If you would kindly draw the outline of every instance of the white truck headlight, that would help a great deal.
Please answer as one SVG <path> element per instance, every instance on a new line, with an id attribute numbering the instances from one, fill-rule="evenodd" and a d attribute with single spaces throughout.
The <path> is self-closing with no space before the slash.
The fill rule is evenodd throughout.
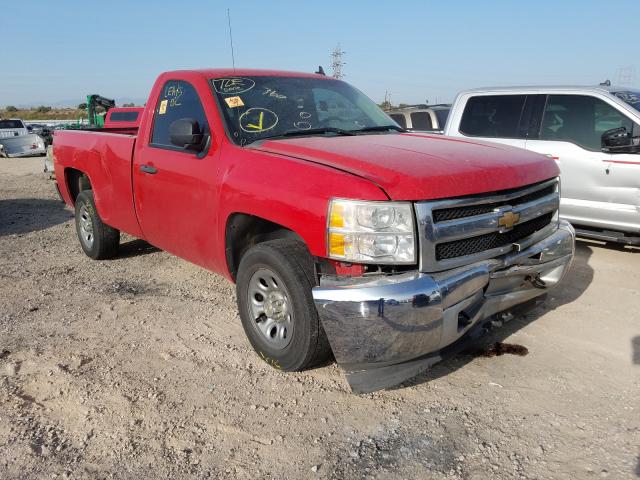
<path id="1" fill-rule="evenodd" d="M 328 252 L 330 258 L 347 262 L 387 264 L 416 264 L 416 244 L 413 209 L 410 202 L 361 201 L 334 199 L 329 203 L 328 222 Z"/>

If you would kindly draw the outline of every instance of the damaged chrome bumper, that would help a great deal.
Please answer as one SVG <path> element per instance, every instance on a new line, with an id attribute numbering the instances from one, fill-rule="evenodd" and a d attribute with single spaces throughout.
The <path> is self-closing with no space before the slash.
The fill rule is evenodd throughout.
<path id="1" fill-rule="evenodd" d="M 575 246 L 575 231 L 569 223 L 562 221 L 557 231 L 522 251 L 434 274 L 414 272 L 386 276 L 346 278 L 342 277 L 323 277 L 320 286 L 313 289 L 315 303 L 338 364 L 346 371 L 349 383 L 354 392 L 362 393 L 390 387 L 416 375 L 441 359 L 442 354 L 475 334 L 483 323 L 494 314 L 508 310 L 542 295 L 564 277 L 573 259 Z"/>

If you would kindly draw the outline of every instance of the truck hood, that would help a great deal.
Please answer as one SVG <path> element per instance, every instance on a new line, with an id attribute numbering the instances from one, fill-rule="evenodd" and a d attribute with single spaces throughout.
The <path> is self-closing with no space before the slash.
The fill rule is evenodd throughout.
<path id="1" fill-rule="evenodd" d="M 377 184 L 392 200 L 426 200 L 469 195 L 511 189 L 545 180 L 558 175 L 559 171 L 553 160 L 543 155 L 504 145 L 433 135 L 407 134 L 373 134 L 369 135 L 275 139 L 253 144 L 248 148 L 292 157 L 336 168 L 367 179 Z"/>

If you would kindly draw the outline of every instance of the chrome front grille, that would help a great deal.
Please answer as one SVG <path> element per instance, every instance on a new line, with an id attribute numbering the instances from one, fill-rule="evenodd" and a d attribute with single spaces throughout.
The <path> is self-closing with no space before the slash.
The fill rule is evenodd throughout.
<path id="1" fill-rule="evenodd" d="M 455 258 L 478 253 L 507 245 L 511 245 L 515 242 L 519 241 L 540 230 L 551 223 L 553 214 L 548 213 L 541 216 L 517 225 L 511 230 L 503 233 L 499 232 L 495 232 L 483 235 L 438 244 L 436 247 L 436 260 L 440 261 L 446 259 Z"/>
<path id="2" fill-rule="evenodd" d="M 552 184 L 528 194 L 508 200 L 487 204 L 474 205 L 458 207 L 441 208 L 433 211 L 433 218 L 435 223 L 489 213 L 493 211 L 497 208 L 508 204 L 514 206 L 530 202 L 551 194 L 555 192 L 556 185 Z"/>
<path id="3" fill-rule="evenodd" d="M 531 244 L 543 238 L 558 227 L 559 190 L 558 179 L 554 179 L 517 189 L 493 193 L 494 194 L 416 203 L 416 208 L 420 237 L 420 271 L 431 272 L 448 269 L 501 255 L 517 249 L 525 248 Z"/>

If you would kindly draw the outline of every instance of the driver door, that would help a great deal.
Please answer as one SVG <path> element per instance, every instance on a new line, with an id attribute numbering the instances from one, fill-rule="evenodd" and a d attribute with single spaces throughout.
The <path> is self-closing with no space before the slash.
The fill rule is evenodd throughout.
<path id="1" fill-rule="evenodd" d="M 209 121 L 196 89 L 188 82 L 177 80 L 169 80 L 164 85 L 155 108 L 152 129 L 146 144 L 138 146 L 133 164 L 133 180 L 136 209 L 141 228 L 147 240 L 153 245 L 200 265 L 207 267 L 211 260 L 215 236 L 213 231 L 216 219 L 216 160 L 220 151 L 211 147 L 205 155 L 199 155 L 192 151 L 172 145 L 168 129 L 175 120 L 187 118 L 195 119 L 203 131 L 209 133 Z"/>
<path id="2" fill-rule="evenodd" d="M 639 223 L 638 203 L 640 165 L 633 165 L 633 160 L 620 158 L 633 155 L 613 155 L 601 151 L 601 135 L 607 130 L 625 125 L 629 131 L 633 122 L 612 105 L 599 98 L 589 95 L 549 95 L 545 107 L 538 138 L 529 137 L 526 142 L 526 149 L 549 155 L 558 163 L 561 171 L 561 216 L 576 224 L 602 228 L 626 230 Z M 636 154 L 634 161 L 640 163 Z"/>

